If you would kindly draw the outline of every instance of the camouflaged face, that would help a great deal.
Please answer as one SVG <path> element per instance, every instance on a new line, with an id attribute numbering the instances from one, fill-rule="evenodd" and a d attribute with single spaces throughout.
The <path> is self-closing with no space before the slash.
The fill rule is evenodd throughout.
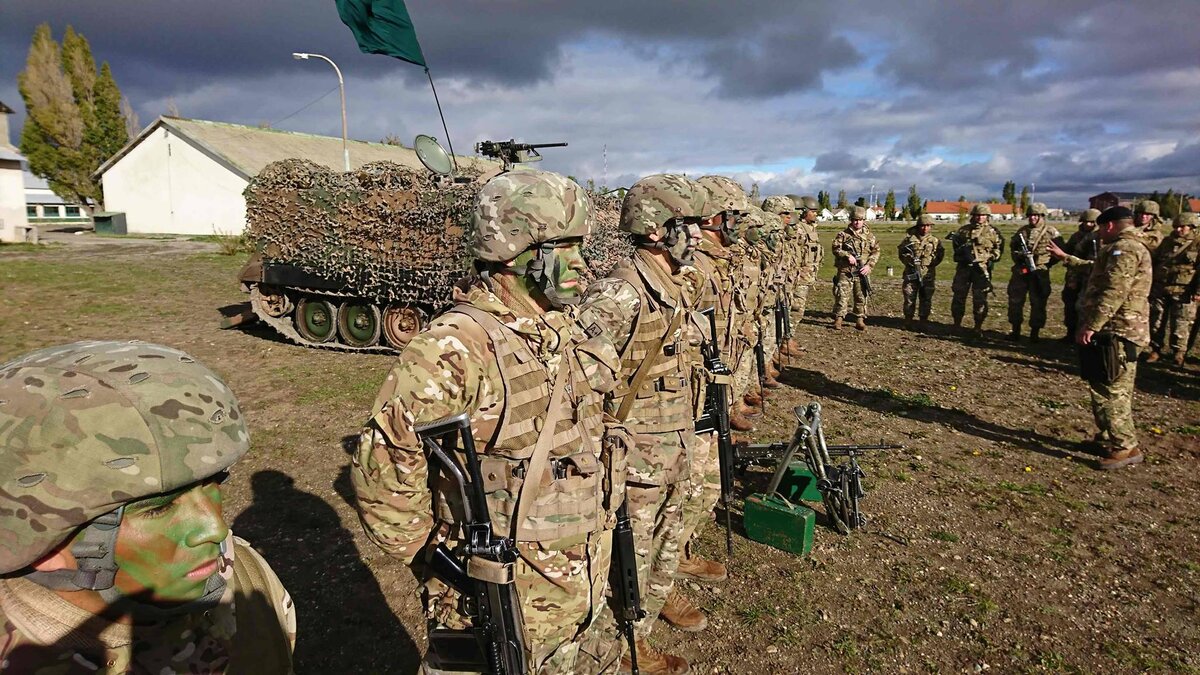
<path id="1" fill-rule="evenodd" d="M 586 191 L 573 181 L 555 173 L 526 169 L 508 171 L 493 178 L 482 188 L 476 203 L 470 249 L 477 259 L 494 262 L 502 262 L 514 259 L 524 251 L 537 245 L 564 239 L 585 237 L 592 228 L 592 205 Z"/>
<path id="2" fill-rule="evenodd" d="M 183 352 L 157 345 L 137 342 L 80 342 L 33 352 L 0 366 L 0 574 L 15 571 L 36 561 L 82 525 L 124 503 L 184 487 L 211 476 L 235 463 L 249 449 L 249 438 L 234 395 L 217 376 Z"/>
<path id="3" fill-rule="evenodd" d="M 665 233 L 667 222 L 674 218 L 703 216 L 707 200 L 706 193 L 696 182 L 676 174 L 658 174 L 645 177 L 635 183 L 626 194 L 622 205 L 621 218 L 621 230 L 639 235 L 652 235 Z"/>
<path id="4" fill-rule="evenodd" d="M 791 213 L 796 209 L 792 200 L 785 196 L 777 196 L 767 197 L 763 202 L 761 208 L 766 212 L 778 215 Z"/>
<path id="5" fill-rule="evenodd" d="M 982 203 L 973 205 L 970 211 L 970 215 L 974 216 L 983 215 L 991 215 L 991 210 L 989 205 Z"/>
<path id="6" fill-rule="evenodd" d="M 744 189 L 740 184 L 728 177 L 716 175 L 709 175 L 699 178 L 696 182 L 707 191 L 709 210 L 714 213 L 725 211 L 734 211 L 743 212 L 747 210 L 748 203 Z"/>
<path id="7" fill-rule="evenodd" d="M 1026 212 L 1026 216 L 1037 215 L 1045 217 L 1049 214 L 1046 206 L 1044 203 L 1034 202 L 1027 207 Z"/>
<path id="8" fill-rule="evenodd" d="M 1080 222 L 1095 222 L 1099 218 L 1101 211 L 1097 209 L 1090 208 L 1081 214 L 1080 218 Z"/>
<path id="9" fill-rule="evenodd" d="M 1147 199 L 1142 201 L 1137 204 L 1134 210 L 1136 214 L 1149 214 L 1157 216 L 1160 215 L 1160 208 L 1158 203 L 1152 200 Z"/>

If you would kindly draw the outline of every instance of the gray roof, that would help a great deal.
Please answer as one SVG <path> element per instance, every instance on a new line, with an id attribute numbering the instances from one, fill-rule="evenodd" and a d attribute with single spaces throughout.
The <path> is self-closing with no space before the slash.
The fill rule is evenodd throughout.
<path id="1" fill-rule="evenodd" d="M 0 100 L 0 113 L 5 114 L 14 114 L 14 110 L 5 104 Z"/>
<path id="2" fill-rule="evenodd" d="M 165 126 L 202 152 L 247 180 L 255 175 L 271 162 L 292 158 L 302 158 L 340 171 L 343 165 L 342 138 L 217 122 L 161 116 L 148 126 L 133 140 L 97 169 L 93 175 L 100 176 L 157 128 Z M 351 140 L 349 144 L 350 164 L 353 169 L 370 162 L 387 161 L 415 168 L 423 168 L 414 150 L 400 146 Z M 494 164 L 480 158 L 457 156 L 460 167 L 476 164 L 489 168 Z"/>

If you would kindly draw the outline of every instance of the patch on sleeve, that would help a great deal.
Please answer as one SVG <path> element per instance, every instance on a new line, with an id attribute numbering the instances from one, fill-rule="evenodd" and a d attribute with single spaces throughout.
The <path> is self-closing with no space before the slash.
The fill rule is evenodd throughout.
<path id="1" fill-rule="evenodd" d="M 1113 256 L 1118 256 L 1124 253 L 1120 250 L 1113 250 L 1111 254 Z"/>

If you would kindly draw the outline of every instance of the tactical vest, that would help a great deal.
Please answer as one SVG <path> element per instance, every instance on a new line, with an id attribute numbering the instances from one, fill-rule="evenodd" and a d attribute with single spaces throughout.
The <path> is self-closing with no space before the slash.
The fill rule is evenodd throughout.
<path id="1" fill-rule="evenodd" d="M 712 255 L 703 249 L 695 254 L 695 266 L 703 272 L 706 279 L 701 296 L 696 305 L 697 310 L 702 311 L 712 307 L 716 308 L 715 318 L 718 344 L 723 355 L 729 355 L 734 345 L 729 323 L 731 311 L 736 311 L 734 296 L 736 292 L 730 274 L 730 261 Z"/>
<path id="2" fill-rule="evenodd" d="M 682 321 L 674 334 L 663 341 L 663 337 L 671 326 L 676 311 L 688 311 L 680 302 L 673 310 L 656 297 L 643 276 L 644 271 L 634 268 L 643 264 L 635 259 L 634 263 L 621 265 L 612 272 L 613 277 L 625 280 L 635 288 L 641 298 L 641 309 L 634 322 L 633 333 L 621 355 L 623 382 L 615 389 L 613 405 L 619 408 L 630 391 L 631 378 L 643 361 L 656 353 L 656 362 L 639 388 L 628 421 L 629 428 L 636 433 L 666 433 L 692 429 L 694 425 L 690 380 L 691 372 L 690 354 L 684 336 L 686 329 Z"/>
<path id="3" fill-rule="evenodd" d="M 617 466 L 602 467 L 601 450 L 605 430 L 601 394 L 593 391 L 584 378 L 571 345 L 561 350 L 560 368 L 569 368 L 565 397 L 558 403 L 551 402 L 552 379 L 547 366 L 531 351 L 523 338 L 488 312 L 463 303 L 448 311 L 468 316 L 485 330 L 496 356 L 504 389 L 504 406 L 499 414 L 494 435 L 480 451 L 481 474 L 494 532 L 500 536 L 509 536 L 520 542 L 550 542 L 597 531 L 603 527 L 607 517 L 602 504 L 609 471 L 624 472 L 623 453 Z M 568 407 L 555 425 L 549 455 L 537 499 L 525 508 L 525 520 L 516 527 L 513 522 L 524 485 L 528 466 L 553 404 Z M 461 522 L 445 499 L 438 499 L 437 517 L 444 522 Z M 443 495 L 455 494 L 453 484 L 445 480 L 438 491 Z"/>

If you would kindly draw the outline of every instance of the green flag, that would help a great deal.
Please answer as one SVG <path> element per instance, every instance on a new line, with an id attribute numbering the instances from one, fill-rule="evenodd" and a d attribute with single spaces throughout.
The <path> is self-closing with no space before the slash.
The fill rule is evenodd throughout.
<path id="1" fill-rule="evenodd" d="M 340 18 L 352 31 L 362 52 L 387 55 L 421 66 L 427 66 L 404 0 L 335 0 Z"/>

